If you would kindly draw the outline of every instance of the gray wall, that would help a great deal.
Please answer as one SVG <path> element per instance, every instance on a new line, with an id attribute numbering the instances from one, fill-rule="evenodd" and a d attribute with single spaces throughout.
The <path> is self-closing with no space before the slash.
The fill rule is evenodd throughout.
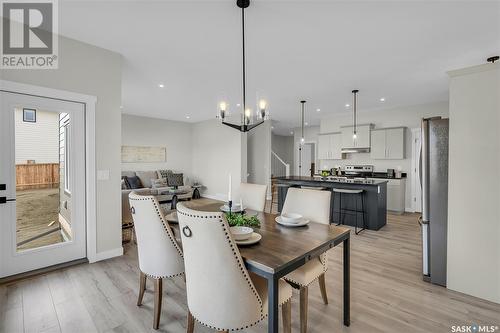
<path id="1" fill-rule="evenodd" d="M 120 111 L 121 97 L 121 69 L 122 59 L 119 54 L 97 47 L 64 37 L 59 38 L 59 70 L 0 70 L 1 79 L 63 90 L 90 95 L 97 96 L 96 113 L 96 166 L 98 170 L 110 170 L 110 180 L 101 180 L 97 182 L 97 228 L 96 232 L 97 244 L 97 253 L 114 250 L 121 248 L 121 204 L 120 181 L 121 167 L 120 160 L 121 132 L 121 115 Z"/>
<path id="2" fill-rule="evenodd" d="M 294 165 L 293 161 L 294 155 L 294 136 L 285 136 L 273 134 L 271 143 L 272 147 L 272 151 L 276 153 L 284 162 L 290 164 L 290 174 L 293 175 L 294 173 Z"/>
<path id="3" fill-rule="evenodd" d="M 271 122 L 267 121 L 247 133 L 247 167 L 248 177 L 247 181 L 250 183 L 266 185 L 268 186 L 268 192 L 270 188 L 271 162 Z"/>

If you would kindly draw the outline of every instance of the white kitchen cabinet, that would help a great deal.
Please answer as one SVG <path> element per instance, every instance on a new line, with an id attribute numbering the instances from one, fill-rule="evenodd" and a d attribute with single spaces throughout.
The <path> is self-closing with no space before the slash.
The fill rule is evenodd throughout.
<path id="1" fill-rule="evenodd" d="M 395 128 L 377 129 L 371 131 L 371 142 L 370 157 L 373 159 L 405 159 L 405 127 L 399 127 Z"/>
<path id="2" fill-rule="evenodd" d="M 398 214 L 404 214 L 405 210 L 405 206 L 406 182 L 406 178 L 402 178 L 398 179 L 394 178 L 392 179 L 388 179 L 387 187 L 387 191 L 386 208 L 390 212 Z M 367 178 L 373 180 L 382 180 L 379 178 Z"/>
<path id="3" fill-rule="evenodd" d="M 343 158 L 341 150 L 342 148 L 342 137 L 341 133 L 333 133 L 329 134 L 320 135 L 318 141 L 318 158 L 322 160 L 333 159 L 341 159 Z"/>
<path id="4" fill-rule="evenodd" d="M 356 126 L 357 136 L 356 140 L 353 139 L 353 126 L 347 126 L 341 128 L 342 134 L 342 148 L 346 149 L 353 148 L 370 148 L 370 141 L 371 139 L 370 134 L 372 126 L 370 123 L 366 125 L 360 125 Z"/>

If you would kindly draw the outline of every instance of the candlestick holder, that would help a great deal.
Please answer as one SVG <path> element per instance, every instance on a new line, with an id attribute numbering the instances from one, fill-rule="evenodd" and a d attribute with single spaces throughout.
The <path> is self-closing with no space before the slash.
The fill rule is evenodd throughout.
<path id="1" fill-rule="evenodd" d="M 229 200 L 228 202 L 229 212 L 230 217 L 232 214 L 232 200 Z"/>

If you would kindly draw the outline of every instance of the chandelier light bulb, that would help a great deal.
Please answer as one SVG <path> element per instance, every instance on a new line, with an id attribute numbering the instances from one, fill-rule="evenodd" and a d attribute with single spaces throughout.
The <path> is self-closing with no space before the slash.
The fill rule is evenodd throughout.
<path id="1" fill-rule="evenodd" d="M 265 110 L 267 105 L 266 101 L 264 100 L 260 100 L 259 105 L 260 110 Z"/>
<path id="2" fill-rule="evenodd" d="M 356 140 L 357 139 L 357 135 L 355 132 L 353 135 L 353 139 Z"/>
<path id="3" fill-rule="evenodd" d="M 220 107 L 220 111 L 225 112 L 227 107 L 227 104 L 225 102 L 221 102 L 219 106 Z"/>
<path id="4" fill-rule="evenodd" d="M 245 116 L 246 118 L 250 118 L 252 111 L 251 113 L 251 109 L 247 108 L 245 111 Z"/>

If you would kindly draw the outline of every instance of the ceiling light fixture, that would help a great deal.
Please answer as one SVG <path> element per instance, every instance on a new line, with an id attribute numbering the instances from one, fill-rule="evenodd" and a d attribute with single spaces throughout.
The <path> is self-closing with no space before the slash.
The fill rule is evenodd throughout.
<path id="1" fill-rule="evenodd" d="M 258 116 L 260 119 L 257 123 L 253 124 L 253 113 L 251 109 L 247 107 L 246 98 L 246 70 L 245 47 L 245 8 L 249 7 L 250 3 L 250 0 L 237 0 L 236 3 L 239 8 L 241 8 L 242 24 L 242 105 L 243 112 L 240 124 L 233 124 L 225 121 L 227 110 L 227 105 L 224 101 L 219 104 L 218 116 L 224 125 L 237 129 L 242 132 L 247 132 L 261 124 L 269 117 L 266 111 L 267 105 L 266 100 L 260 100 L 258 103 Z"/>
<path id="2" fill-rule="evenodd" d="M 319 112 L 322 110 L 319 108 L 317 108 L 316 111 Z"/>
<path id="3" fill-rule="evenodd" d="M 186 116 L 186 119 L 190 119 L 190 116 Z"/>
<path id="4" fill-rule="evenodd" d="M 350 104 L 345 104 L 345 107 L 348 108 L 350 107 Z"/>
<path id="5" fill-rule="evenodd" d="M 386 99 L 383 97 L 381 99 L 380 97 L 380 102 L 385 102 Z"/>
<path id="6" fill-rule="evenodd" d="M 352 90 L 353 96 L 353 140 L 355 141 L 357 138 L 357 92 L 358 94 L 359 90 Z"/>
<path id="7" fill-rule="evenodd" d="M 159 83 L 158 86 L 160 88 L 164 88 L 164 84 L 163 83 Z"/>

